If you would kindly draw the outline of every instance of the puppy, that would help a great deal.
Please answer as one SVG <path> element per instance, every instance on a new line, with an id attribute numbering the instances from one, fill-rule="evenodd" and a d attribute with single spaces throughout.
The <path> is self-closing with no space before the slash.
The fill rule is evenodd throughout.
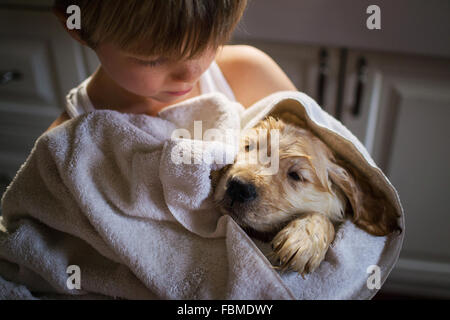
<path id="1" fill-rule="evenodd" d="M 318 138 L 309 131 L 301 120 L 293 116 L 287 115 L 281 120 L 269 116 L 242 135 L 238 152 L 235 162 L 212 174 L 212 183 L 214 190 L 214 200 L 222 212 L 231 216 L 251 236 L 263 241 L 271 242 L 272 252 L 272 263 L 284 270 L 289 269 L 299 272 L 302 276 L 315 270 L 323 260 L 327 251 L 335 236 L 335 226 L 349 216 L 356 225 L 372 235 L 383 236 L 399 229 L 396 211 L 378 190 L 374 190 L 365 179 L 343 161 L 336 158 L 331 150 Z M 278 169 L 275 174 L 267 174 L 267 164 L 260 164 L 249 161 L 248 153 L 260 148 L 260 152 L 271 153 L 270 142 L 265 146 L 259 143 L 257 138 L 262 129 L 267 131 L 267 141 L 275 128 L 279 134 L 278 152 L 279 156 Z"/>

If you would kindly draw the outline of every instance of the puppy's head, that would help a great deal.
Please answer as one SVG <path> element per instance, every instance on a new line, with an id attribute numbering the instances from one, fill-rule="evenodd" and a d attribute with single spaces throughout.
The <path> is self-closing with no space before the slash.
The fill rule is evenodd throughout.
<path id="1" fill-rule="evenodd" d="M 274 234 L 295 218 L 307 212 L 320 212 L 335 222 L 343 219 L 346 212 L 352 214 L 355 224 L 372 234 L 385 235 L 398 227 L 394 208 L 366 183 L 363 177 L 357 176 L 355 172 L 346 169 L 342 163 L 338 163 L 328 147 L 308 130 L 302 128 L 291 121 L 287 122 L 270 116 L 251 129 L 245 131 L 240 140 L 239 150 L 235 163 L 224 168 L 217 179 L 214 192 L 214 198 L 223 213 L 232 216 L 236 222 L 245 228 L 260 233 Z M 274 171 L 270 164 L 252 161 L 261 154 L 269 157 L 274 151 L 278 152 L 278 168 Z M 275 131 L 279 138 L 277 146 L 272 143 L 271 136 Z M 266 142 L 261 144 L 261 137 L 266 137 Z"/>

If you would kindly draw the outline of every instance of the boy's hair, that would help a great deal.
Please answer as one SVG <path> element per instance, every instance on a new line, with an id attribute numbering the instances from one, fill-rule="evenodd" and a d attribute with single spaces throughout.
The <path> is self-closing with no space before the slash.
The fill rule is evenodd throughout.
<path id="1" fill-rule="evenodd" d="M 68 16 L 66 12 L 68 6 L 73 5 L 79 6 L 81 14 L 81 25 L 80 36 L 90 47 L 94 48 L 103 41 L 110 41 L 126 52 L 142 56 L 163 56 L 181 59 L 186 58 L 191 58 L 201 53 L 211 45 L 216 48 L 228 41 L 234 28 L 240 19 L 246 7 L 247 0 L 55 0 L 53 8 Z"/>

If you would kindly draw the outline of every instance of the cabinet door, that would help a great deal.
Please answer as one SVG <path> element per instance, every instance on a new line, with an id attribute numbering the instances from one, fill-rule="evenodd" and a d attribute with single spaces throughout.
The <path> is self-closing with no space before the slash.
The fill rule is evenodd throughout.
<path id="1" fill-rule="evenodd" d="M 323 109 L 332 114 L 335 112 L 335 101 L 337 86 L 338 63 L 339 57 L 338 50 L 333 48 L 322 48 L 318 46 L 312 46 L 293 44 L 271 42 L 245 39 L 245 40 L 236 39 L 232 42 L 235 44 L 241 43 L 251 45 L 258 48 L 268 54 L 284 71 L 299 91 L 306 93 L 317 101 L 321 105 Z"/>
<path id="2" fill-rule="evenodd" d="M 387 283 L 387 289 L 420 294 L 428 293 L 432 295 L 450 296 L 450 202 L 446 202 L 450 196 L 450 149 L 448 140 L 450 136 L 450 60 L 385 54 L 378 54 L 354 51 L 349 54 L 343 117 L 343 123 L 363 141 L 377 164 L 386 174 L 398 191 L 405 212 L 406 224 L 405 240 L 399 261 Z M 362 80 L 360 88 L 360 107 L 356 106 L 358 79 Z M 361 58 L 365 59 L 366 67 L 361 69 L 362 62 Z"/>
<path id="3" fill-rule="evenodd" d="M 0 87 L 0 168 L 1 184 L 5 185 L 15 174 L 19 167 L 25 160 L 36 140 L 64 109 L 65 101 L 65 96 L 70 89 L 77 85 L 88 76 L 89 66 L 95 63 L 86 63 L 88 55 L 77 42 L 71 39 L 50 11 L 17 10 L 0 9 L 0 73 L 2 80 Z"/>

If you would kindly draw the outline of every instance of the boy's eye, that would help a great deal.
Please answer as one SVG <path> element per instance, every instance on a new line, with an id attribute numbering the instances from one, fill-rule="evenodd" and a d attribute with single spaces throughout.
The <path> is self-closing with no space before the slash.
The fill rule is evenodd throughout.
<path id="1" fill-rule="evenodd" d="M 147 60 L 135 59 L 136 62 L 141 65 L 147 66 L 154 67 L 163 63 L 164 61 L 164 59 L 160 58 L 161 59 L 151 60 Z"/>

